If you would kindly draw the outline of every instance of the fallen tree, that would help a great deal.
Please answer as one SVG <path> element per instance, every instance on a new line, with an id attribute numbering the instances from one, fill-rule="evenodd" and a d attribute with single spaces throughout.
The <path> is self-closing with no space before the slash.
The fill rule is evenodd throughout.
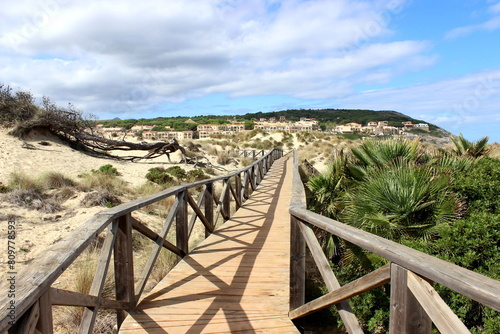
<path id="1" fill-rule="evenodd" d="M 198 166 L 202 164 L 200 155 L 193 160 L 186 155 L 186 149 L 174 139 L 167 142 L 159 142 L 149 143 L 145 142 L 137 143 L 106 138 L 98 134 L 95 127 L 97 118 L 92 115 L 85 115 L 71 105 L 64 109 L 57 106 L 44 96 L 41 107 L 34 104 L 34 99 L 29 92 L 18 93 L 13 94 L 11 88 L 0 85 L 0 122 L 7 126 L 17 125 L 9 134 L 22 138 L 34 130 L 51 133 L 80 151 L 90 152 L 99 155 L 106 155 L 117 159 L 135 161 L 143 159 L 153 159 L 165 155 L 170 161 L 170 154 L 177 151 L 181 152 L 184 164 L 194 164 Z M 133 154 L 126 156 L 109 155 L 110 151 L 148 151 L 142 155 Z"/>

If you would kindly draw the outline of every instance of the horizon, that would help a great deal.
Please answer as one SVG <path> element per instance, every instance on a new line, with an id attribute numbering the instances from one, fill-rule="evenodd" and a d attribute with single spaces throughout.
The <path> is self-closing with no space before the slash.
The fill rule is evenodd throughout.
<path id="1" fill-rule="evenodd" d="M 500 0 L 455 1 L 405 0 L 350 1 L 342 0 L 279 1 L 274 0 L 229 1 L 195 0 L 188 2 L 148 0 L 139 3 L 116 0 L 92 1 L 69 1 L 65 0 L 23 1 L 5 0 L 0 20 L 0 81 L 16 90 L 29 90 L 39 99 L 45 95 L 60 106 L 71 103 L 79 110 L 96 115 L 100 119 L 210 116 L 241 116 L 247 113 L 270 112 L 291 109 L 352 109 L 391 110 L 438 126 L 456 135 L 461 133 L 471 142 L 488 135 L 490 142 L 500 142 L 500 46 L 493 41 L 500 40 Z"/>

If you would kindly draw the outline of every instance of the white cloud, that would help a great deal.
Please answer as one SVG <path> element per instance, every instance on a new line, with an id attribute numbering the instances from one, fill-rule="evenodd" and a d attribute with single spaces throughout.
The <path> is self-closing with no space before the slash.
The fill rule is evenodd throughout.
<path id="1" fill-rule="evenodd" d="M 445 37 L 449 39 L 454 39 L 463 36 L 471 34 L 478 31 L 494 31 L 500 28 L 500 2 L 488 7 L 488 11 L 494 16 L 482 23 L 460 27 L 451 30 L 447 33 Z"/>
<path id="2" fill-rule="evenodd" d="M 499 2 L 495 4 L 491 6 L 490 5 L 489 11 L 494 14 L 500 14 L 500 2 Z"/>
<path id="3" fill-rule="evenodd" d="M 421 41 L 384 41 L 394 33 L 388 28 L 392 17 L 404 5 L 404 1 L 383 0 L 379 1 L 318 0 L 308 1 L 237 0 L 233 1 L 210 0 L 174 1 L 149 0 L 138 2 L 113 0 L 97 1 L 57 0 L 27 1 L 20 5 L 18 1 L 5 0 L 0 22 L 0 70 L 5 83 L 29 89 L 36 93 L 48 95 L 57 101 L 73 101 L 76 105 L 93 112 L 125 105 L 142 109 L 151 108 L 165 101 L 179 101 L 211 93 L 221 93 L 233 96 L 246 96 L 262 94 L 280 94 L 298 97 L 333 97 L 352 93 L 356 84 L 389 82 L 394 76 L 434 64 L 434 56 L 428 54 L 430 45 Z M 116 112 L 122 111 L 121 107 L 116 107 Z"/>

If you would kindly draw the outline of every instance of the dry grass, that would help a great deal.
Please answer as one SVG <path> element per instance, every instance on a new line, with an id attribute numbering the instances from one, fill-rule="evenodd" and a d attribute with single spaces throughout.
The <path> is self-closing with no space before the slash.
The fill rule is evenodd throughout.
<path id="1" fill-rule="evenodd" d="M 97 190 L 102 190 L 117 196 L 121 195 L 126 192 L 127 188 L 126 182 L 120 178 L 113 175 L 97 172 L 93 173 L 85 174 L 78 176 L 82 179 L 79 184 L 79 188 L 84 191 Z"/>
<path id="2" fill-rule="evenodd" d="M 41 193 L 44 189 L 43 185 L 37 179 L 27 175 L 21 172 L 16 172 L 11 174 L 8 183 L 8 188 L 12 189 L 25 190 L 31 190 L 36 191 Z"/>
<path id="3" fill-rule="evenodd" d="M 219 152 L 217 156 L 217 164 L 222 165 L 226 165 L 230 163 L 232 159 L 228 153 L 224 152 Z"/>
<path id="4" fill-rule="evenodd" d="M 52 196 L 57 202 L 62 203 L 75 196 L 76 193 L 74 188 L 70 187 L 62 187 L 64 188 L 57 189 L 52 195 Z"/>
<path id="5" fill-rule="evenodd" d="M 71 290 L 80 293 L 88 294 L 91 288 L 97 266 L 100 252 L 99 248 L 95 246 L 90 246 L 81 256 L 81 261 L 74 265 L 75 271 L 72 277 Z M 57 333 L 75 333 L 75 330 L 80 324 L 83 313 L 83 308 L 77 307 L 60 307 L 55 310 L 55 316 L 54 323 Z M 113 327 L 116 323 L 116 318 L 113 311 L 107 310 L 103 310 L 98 313 L 95 325 L 94 333 L 113 333 Z M 112 298 L 114 295 L 114 274 L 111 265 L 104 285 L 103 294 L 103 298 Z"/>
<path id="6" fill-rule="evenodd" d="M 174 196 L 171 196 L 159 201 L 158 201 L 143 208 L 141 210 L 151 215 L 156 215 L 162 218 L 166 218 L 175 200 Z M 134 190 L 133 192 L 135 196 L 133 197 L 138 198 L 154 194 L 167 188 L 171 186 L 170 184 L 166 185 L 159 185 L 151 182 L 147 182 Z"/>
<path id="7" fill-rule="evenodd" d="M 76 184 L 76 182 L 67 177 L 61 173 L 59 172 L 51 171 L 45 173 L 41 175 L 40 180 L 41 184 L 47 189 L 57 189 L 65 187 L 74 187 Z"/>
<path id="8" fill-rule="evenodd" d="M 240 163 L 243 168 L 244 167 L 248 166 L 254 161 L 250 158 L 246 157 L 245 159 L 245 157 L 240 160 Z"/>
<path id="9" fill-rule="evenodd" d="M 99 190 L 94 192 L 89 193 L 85 196 L 81 202 L 81 206 L 86 207 L 101 206 L 108 207 L 112 207 L 116 205 L 121 203 L 120 199 L 119 199 L 114 195 L 106 190 Z"/>

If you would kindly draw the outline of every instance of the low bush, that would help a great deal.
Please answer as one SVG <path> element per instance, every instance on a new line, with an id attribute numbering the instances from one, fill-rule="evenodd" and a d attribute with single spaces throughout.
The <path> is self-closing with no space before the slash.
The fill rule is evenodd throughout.
<path id="1" fill-rule="evenodd" d="M 6 195 L 7 201 L 13 204 L 24 207 L 28 209 L 35 210 L 45 213 L 53 213 L 62 210 L 62 207 L 59 202 L 55 199 L 50 197 L 35 189 L 14 189 Z"/>
<path id="2" fill-rule="evenodd" d="M 218 155 L 218 151 L 216 147 L 214 146 L 210 146 L 208 149 L 208 154 L 211 155 Z"/>
<path id="3" fill-rule="evenodd" d="M 104 190 L 92 192 L 85 196 L 81 203 L 82 206 L 87 207 L 97 206 L 112 207 L 117 205 L 122 202 L 115 196 L 109 192 Z"/>
<path id="4" fill-rule="evenodd" d="M 44 190 L 42 184 L 35 179 L 21 172 L 16 172 L 11 174 L 9 180 L 8 185 L 9 189 L 32 190 L 40 193 Z"/>
<path id="5" fill-rule="evenodd" d="M 94 172 L 96 173 L 83 174 L 78 176 L 82 179 L 79 184 L 79 187 L 82 191 L 103 190 L 116 195 L 120 195 L 124 193 L 127 187 L 125 182 L 121 179 L 117 177 L 113 174 L 107 174 L 100 172 Z"/>
<path id="6" fill-rule="evenodd" d="M 101 166 L 97 171 L 107 175 L 113 175 L 117 176 L 121 175 L 116 168 L 111 165 L 111 164 Z"/>
<path id="7" fill-rule="evenodd" d="M 46 188 L 51 189 L 57 189 L 65 187 L 72 187 L 76 185 L 76 183 L 59 172 L 52 171 L 46 173 L 42 175 L 41 180 L 42 184 L 45 185 Z"/>
<path id="8" fill-rule="evenodd" d="M 165 173 L 169 174 L 173 176 L 179 181 L 185 180 L 187 175 L 185 170 L 182 168 L 178 166 L 172 166 L 166 169 L 165 168 Z"/>
<path id="9" fill-rule="evenodd" d="M 216 175 L 216 173 L 214 168 L 204 168 L 204 172 L 207 174 L 212 175 Z"/>
<path id="10" fill-rule="evenodd" d="M 221 165 L 226 165 L 230 163 L 232 159 L 231 158 L 228 154 L 224 152 L 220 152 L 217 156 L 217 163 Z"/>
<path id="11" fill-rule="evenodd" d="M 253 163 L 253 160 L 251 158 L 245 157 L 240 160 L 241 165 L 244 167 L 248 166 Z"/>
<path id="12" fill-rule="evenodd" d="M 173 179 L 169 174 L 165 173 L 165 169 L 162 167 L 154 167 L 156 168 L 151 168 L 146 175 L 146 178 L 150 181 L 157 184 L 162 185 L 170 183 L 174 180 Z"/>
<path id="13" fill-rule="evenodd" d="M 53 193 L 52 198 L 57 201 L 57 202 L 62 203 L 69 199 L 75 195 L 75 190 L 71 187 L 64 187 L 57 190 L 57 191 Z"/>

